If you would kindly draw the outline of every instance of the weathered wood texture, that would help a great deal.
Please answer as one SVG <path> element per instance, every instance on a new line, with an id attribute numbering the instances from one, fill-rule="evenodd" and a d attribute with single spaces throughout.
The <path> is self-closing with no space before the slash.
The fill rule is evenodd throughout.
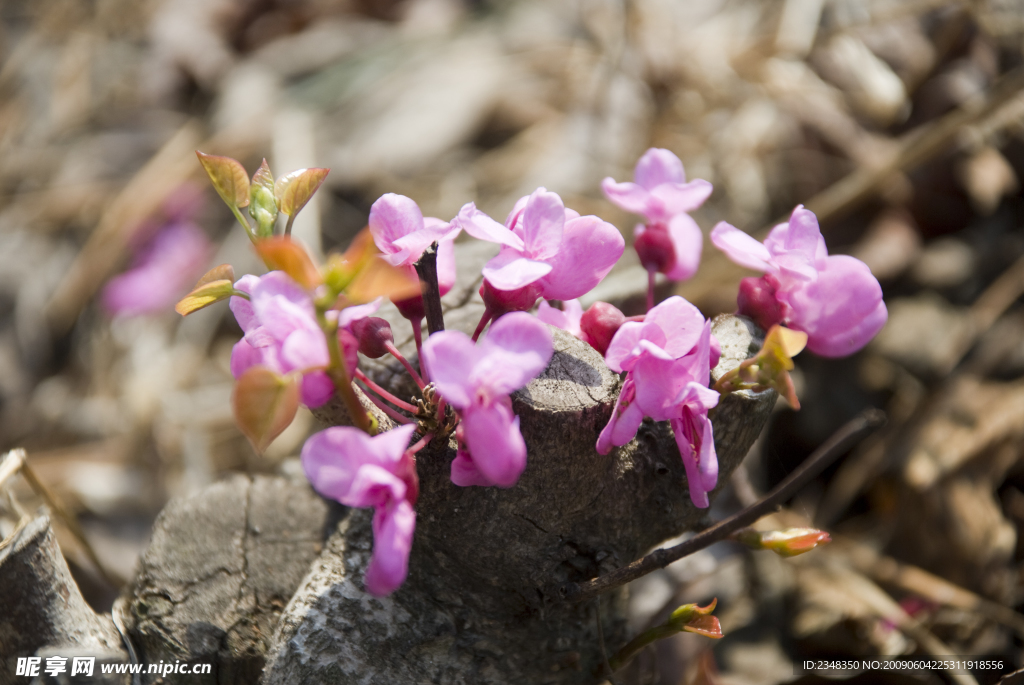
<path id="1" fill-rule="evenodd" d="M 33 655 L 92 656 L 104 661 L 125 659 L 120 638 L 109 615 L 97 615 L 85 601 L 72 577 L 58 546 L 48 516 L 39 516 L 27 524 L 0 552 L 0 685 L 28 681 L 24 676 L 15 676 L 17 659 Z M 97 676 L 93 682 L 118 682 L 113 679 L 102 680 Z"/>

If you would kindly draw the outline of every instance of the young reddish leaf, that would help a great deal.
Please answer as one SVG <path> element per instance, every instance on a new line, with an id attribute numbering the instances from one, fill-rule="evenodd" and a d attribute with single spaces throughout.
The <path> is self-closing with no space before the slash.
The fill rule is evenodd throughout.
<path id="1" fill-rule="evenodd" d="M 714 639 L 724 638 L 718 617 L 710 616 L 697 616 L 683 626 L 682 631 L 699 634 Z"/>
<path id="2" fill-rule="evenodd" d="M 303 247 L 286 236 L 274 236 L 257 241 L 255 247 L 257 252 L 270 270 L 279 270 L 285 272 L 306 289 L 312 291 L 323 282 L 318 270 Z"/>
<path id="3" fill-rule="evenodd" d="M 175 309 L 180 315 L 185 316 L 193 312 L 230 297 L 234 293 L 233 281 L 225 279 L 203 282 L 202 278 L 196 288 L 177 303 Z"/>
<path id="4" fill-rule="evenodd" d="M 237 380 L 232 397 L 232 405 L 237 425 L 258 452 L 262 453 L 273 440 L 290 425 L 298 408 L 300 396 L 299 378 L 295 375 L 281 376 L 264 366 L 254 366 L 243 373 Z"/>
<path id="5" fill-rule="evenodd" d="M 384 296 L 397 301 L 407 299 L 421 293 L 421 288 L 418 278 L 407 271 L 391 265 L 381 259 L 373 259 L 358 272 L 345 290 L 345 295 L 351 303 L 356 304 L 368 302 L 380 296 Z"/>
<path id="6" fill-rule="evenodd" d="M 250 182 L 244 168 L 238 161 L 226 156 L 208 155 L 196 150 L 197 156 L 208 174 L 216 191 L 229 207 L 235 208 L 248 206 L 250 200 L 249 195 Z"/>
<path id="7" fill-rule="evenodd" d="M 221 280 L 235 281 L 233 267 L 229 264 L 222 264 L 215 267 L 202 276 L 192 290 L 198 289 L 199 287 L 211 282 Z"/>
<path id="8" fill-rule="evenodd" d="M 291 217 L 298 213 L 305 205 L 320 186 L 330 171 L 325 168 L 308 168 L 294 171 L 278 179 L 274 186 L 274 194 L 277 200 L 280 211 Z"/>

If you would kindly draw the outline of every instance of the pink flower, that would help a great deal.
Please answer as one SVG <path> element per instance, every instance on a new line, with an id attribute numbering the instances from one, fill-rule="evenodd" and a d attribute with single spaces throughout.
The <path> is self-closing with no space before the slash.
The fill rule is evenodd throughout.
<path id="1" fill-rule="evenodd" d="M 369 217 L 369 229 L 376 245 L 382 253 L 382 258 L 393 266 L 405 267 L 415 279 L 416 275 L 414 266 L 426 249 L 435 241 L 439 242 L 437 264 L 439 290 L 442 296 L 448 292 L 455 283 L 456 273 L 454 254 L 454 241 L 460 227 L 432 217 L 424 218 L 418 205 L 411 198 L 387 192 L 372 205 Z M 422 297 L 416 296 L 395 303 L 405 318 L 420 320 L 424 317 Z"/>
<path id="2" fill-rule="evenodd" d="M 581 328 L 581 320 L 584 312 L 578 299 L 563 301 L 563 309 L 556 309 L 543 300 L 540 302 L 536 316 L 543 322 L 561 329 L 565 330 L 577 338 L 589 343 Z"/>
<path id="3" fill-rule="evenodd" d="M 372 557 L 366 572 L 365 581 L 367 591 L 378 596 L 388 595 L 400 586 L 406 578 L 416 516 L 413 508 L 418 494 L 418 481 L 413 460 L 407 449 L 415 427 L 411 425 L 405 425 L 372 437 L 354 427 L 333 427 L 311 436 L 302 448 L 301 463 L 313 488 L 322 495 L 351 507 L 375 507 L 373 522 L 374 542 Z"/>
<path id="4" fill-rule="evenodd" d="M 557 194 L 538 188 L 534 193 L 518 201 L 503 226 L 478 210 L 472 202 L 461 209 L 455 223 L 472 236 L 502 245 L 499 254 L 488 262 L 483 269 L 485 304 L 498 315 L 506 311 L 531 309 L 539 296 L 547 299 L 570 300 L 587 293 L 603 279 L 622 255 L 625 241 L 615 227 L 594 216 L 583 216 L 565 207 Z"/>
<path id="5" fill-rule="evenodd" d="M 749 316 L 765 329 L 779 323 L 808 334 L 808 349 L 822 356 L 837 357 L 852 354 L 868 343 L 886 323 L 887 315 L 880 285 L 863 262 L 846 255 L 829 256 L 815 214 L 798 205 L 788 222 L 775 227 L 763 244 L 736 228 L 724 222 L 719 223 L 711 233 L 712 242 L 737 264 L 767 273 L 762 277 L 742 279 L 738 301 L 739 313 Z"/>
<path id="6" fill-rule="evenodd" d="M 626 211 L 644 216 L 647 222 L 634 228 L 635 247 L 645 268 L 652 272 L 665 273 L 668 278 L 675 281 L 688 279 L 696 272 L 702 252 L 703 236 L 698 226 L 688 214 L 701 206 L 712 192 L 712 185 L 703 179 L 687 183 L 682 163 L 676 155 L 666 149 L 650 148 L 640 159 L 635 167 L 634 182 L 616 183 L 610 176 L 602 181 L 602 190 L 610 201 Z"/>
<path id="7" fill-rule="evenodd" d="M 281 375 L 296 371 L 303 374 L 301 390 L 302 402 L 310 407 L 319 407 L 330 398 L 334 390 L 333 383 L 325 372 L 330 360 L 326 339 L 316 319 L 316 311 L 310 294 L 284 272 L 274 271 L 260 277 L 245 275 L 234 285 L 237 289 L 250 295 L 250 300 L 235 296 L 230 299 L 229 305 L 245 335 L 232 349 L 231 370 L 236 379 L 253 365 L 264 365 Z M 379 300 L 328 314 L 338 317 L 339 334 L 342 338 L 347 364 L 350 371 L 355 368 L 358 343 L 348 329 L 354 321 L 372 314 L 381 305 Z"/>
<path id="8" fill-rule="evenodd" d="M 708 410 L 717 405 L 719 394 L 708 387 L 713 360 L 711 326 L 693 305 L 676 295 L 650 310 L 644 322 L 628 322 L 623 324 L 613 339 L 606 355 L 606 362 L 613 371 L 628 373 L 611 419 L 599 437 L 596 448 L 605 455 L 614 447 L 626 444 L 634 437 L 644 417 L 670 421 L 685 468 L 692 501 L 699 507 L 708 507 L 707 493 L 717 484 L 717 461 Z"/>
<path id="9" fill-rule="evenodd" d="M 103 303 L 107 310 L 118 316 L 136 316 L 172 308 L 175 302 L 188 291 L 199 276 L 212 254 L 212 246 L 203 231 L 191 221 L 182 221 L 165 225 L 151 241 L 138 251 L 131 269 L 110 280 L 103 291 Z"/>
<path id="10" fill-rule="evenodd" d="M 493 323 L 487 335 L 479 345 L 474 345 L 469 337 L 459 331 L 443 331 L 430 336 L 423 344 L 422 355 L 437 390 L 447 402 L 458 410 L 461 417 L 460 430 L 462 446 L 452 464 L 452 482 L 458 485 L 496 485 L 508 488 L 516 483 L 526 464 L 526 446 L 519 429 L 519 418 L 513 415 L 509 394 L 525 385 L 545 369 L 553 353 L 552 335 L 546 326 L 527 313 L 517 312 L 505 316 Z"/>

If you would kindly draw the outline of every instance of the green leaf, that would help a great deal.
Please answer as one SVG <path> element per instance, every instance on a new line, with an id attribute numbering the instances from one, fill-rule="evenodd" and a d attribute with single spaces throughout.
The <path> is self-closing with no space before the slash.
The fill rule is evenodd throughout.
<path id="1" fill-rule="evenodd" d="M 274 186 L 274 192 L 280 211 L 292 217 L 302 209 L 323 182 L 329 172 L 327 168 L 308 168 L 294 171 L 278 179 Z"/>
<path id="2" fill-rule="evenodd" d="M 196 153 L 201 163 L 208 174 L 216 191 L 228 206 L 234 209 L 247 206 L 250 200 L 249 193 L 250 182 L 244 168 L 238 161 L 226 156 L 207 155 L 197 150 Z"/>
<path id="3" fill-rule="evenodd" d="M 237 380 L 232 397 L 232 405 L 237 425 L 258 452 L 262 453 L 273 440 L 290 425 L 298 409 L 300 394 L 300 377 L 296 374 L 282 376 L 263 366 L 254 366 L 247 370 Z"/>

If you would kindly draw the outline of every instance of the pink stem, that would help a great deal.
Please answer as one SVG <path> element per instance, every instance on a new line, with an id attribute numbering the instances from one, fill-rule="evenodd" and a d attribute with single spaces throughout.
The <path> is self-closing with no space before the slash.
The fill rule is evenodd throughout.
<path id="1" fill-rule="evenodd" d="M 385 404 L 383 400 L 371 394 L 367 393 L 366 395 L 371 402 L 387 415 L 400 424 L 408 424 L 413 423 L 413 420 L 404 416 Z"/>
<path id="2" fill-rule="evenodd" d="M 490 309 L 486 308 L 471 339 L 475 342 L 477 341 L 484 328 L 491 319 L 492 313 Z"/>
<path id="3" fill-rule="evenodd" d="M 648 313 L 654 306 L 655 294 L 655 288 L 656 270 L 650 268 L 648 271 L 649 279 L 647 297 L 647 309 Z"/>
<path id="4" fill-rule="evenodd" d="M 414 454 L 428 445 L 435 435 L 432 433 L 428 433 L 413 445 L 408 448 L 407 453 Z"/>
<path id="5" fill-rule="evenodd" d="M 404 366 L 411 376 L 420 390 L 421 390 L 425 387 L 425 383 L 408 360 L 404 357 L 395 345 L 391 342 L 385 342 L 385 347 L 390 354 L 394 357 Z"/>
<path id="6" fill-rule="evenodd" d="M 438 403 L 437 408 L 437 419 L 439 424 L 443 424 L 445 416 L 446 405 L 446 401 L 444 397 L 441 397 Z"/>
<path id="7" fill-rule="evenodd" d="M 388 391 L 381 387 L 365 375 L 360 369 L 356 369 L 355 374 L 356 378 L 364 383 L 369 389 L 378 394 L 385 400 L 406 411 L 415 414 L 417 410 L 413 405 L 398 398 Z"/>

